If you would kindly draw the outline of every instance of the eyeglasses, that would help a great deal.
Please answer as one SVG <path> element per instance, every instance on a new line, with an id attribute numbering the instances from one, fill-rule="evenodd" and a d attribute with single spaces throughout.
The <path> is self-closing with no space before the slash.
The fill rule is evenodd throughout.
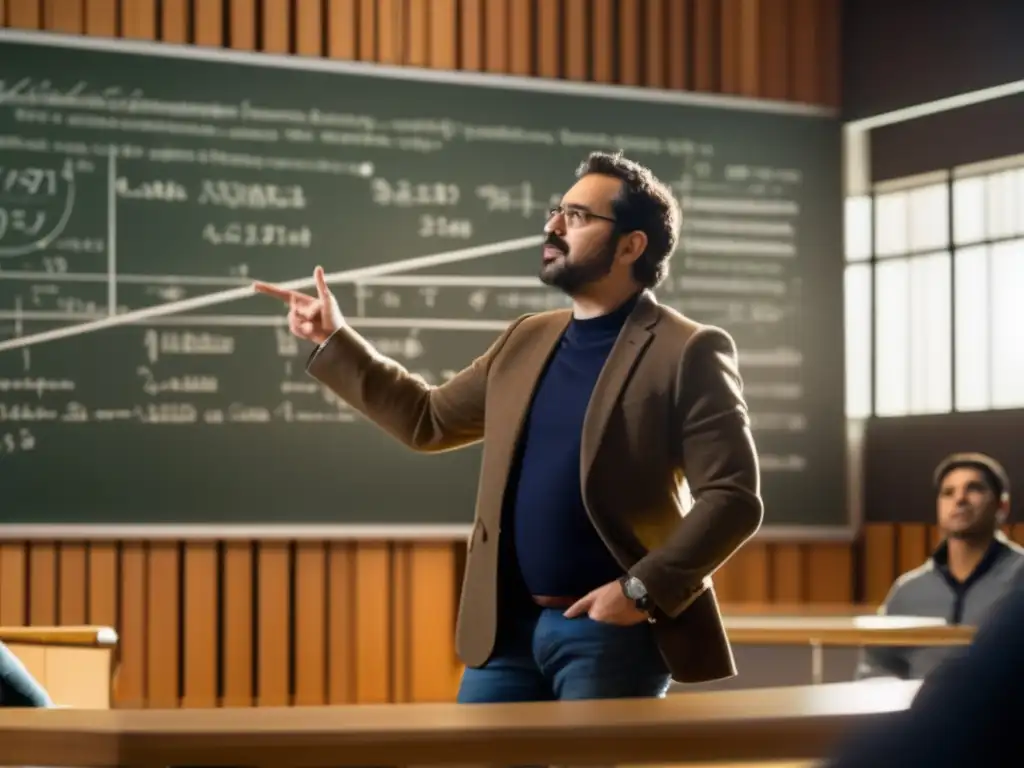
<path id="1" fill-rule="evenodd" d="M 584 208 L 563 206 L 555 206 L 548 211 L 548 222 L 560 214 L 564 218 L 568 227 L 573 228 L 584 225 L 591 220 L 601 220 L 616 223 L 616 219 L 606 216 L 594 213 Z"/>

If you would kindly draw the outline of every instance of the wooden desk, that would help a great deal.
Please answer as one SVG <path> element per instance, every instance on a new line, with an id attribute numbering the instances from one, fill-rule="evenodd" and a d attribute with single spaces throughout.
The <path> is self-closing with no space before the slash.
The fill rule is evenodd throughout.
<path id="1" fill-rule="evenodd" d="M 731 642 L 762 645 L 809 645 L 811 649 L 812 678 L 816 684 L 821 683 L 823 676 L 823 649 L 827 646 L 957 646 L 970 644 L 975 631 L 973 627 L 948 625 L 943 619 L 923 617 L 864 615 L 789 615 L 775 613 L 768 615 L 725 615 L 726 631 Z"/>
<path id="2" fill-rule="evenodd" d="M 817 759 L 827 756 L 850 730 L 907 708 L 918 688 L 917 682 L 894 681 L 793 687 L 747 691 L 682 694 L 661 699 L 475 705 L 429 704 L 200 710 L 10 710 L 0 712 L 0 765 L 65 766 L 194 766 L 241 765 L 274 768 L 300 765 L 312 768 L 347 765 L 384 766 L 475 764 L 668 764 Z"/>
<path id="3" fill-rule="evenodd" d="M 89 709 L 110 709 L 112 699 L 112 685 L 118 636 L 115 630 L 109 627 L 69 626 L 65 627 L 0 627 L 0 638 L 48 692 L 55 703 L 64 706 Z"/>

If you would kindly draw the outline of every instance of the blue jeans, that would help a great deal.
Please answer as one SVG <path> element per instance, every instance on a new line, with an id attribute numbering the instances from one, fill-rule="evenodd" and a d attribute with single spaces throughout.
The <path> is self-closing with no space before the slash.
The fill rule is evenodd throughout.
<path id="1" fill-rule="evenodd" d="M 528 613 L 518 614 L 503 621 L 493 655 L 483 667 L 465 669 L 458 695 L 459 703 L 483 703 L 650 697 L 664 697 L 670 683 L 670 674 L 655 643 L 650 625 L 645 623 L 624 627 L 600 623 L 585 616 L 568 620 L 558 609 L 538 609 Z"/>

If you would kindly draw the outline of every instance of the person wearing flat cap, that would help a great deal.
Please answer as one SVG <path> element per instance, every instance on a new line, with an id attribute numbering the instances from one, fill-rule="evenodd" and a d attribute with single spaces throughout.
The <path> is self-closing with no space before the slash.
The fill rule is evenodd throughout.
<path id="1" fill-rule="evenodd" d="M 943 540 L 924 564 L 902 575 L 895 581 L 879 611 L 883 614 L 942 618 L 951 624 L 978 626 L 990 613 L 1024 569 L 1024 549 L 1005 538 L 1000 529 L 1006 522 L 1009 514 L 1010 485 L 1006 471 L 998 461 L 982 453 L 955 453 L 941 460 L 934 473 L 937 523 Z M 872 647 L 863 650 L 855 675 L 856 679 L 889 678 L 920 680 L 958 651 L 955 647 Z"/>

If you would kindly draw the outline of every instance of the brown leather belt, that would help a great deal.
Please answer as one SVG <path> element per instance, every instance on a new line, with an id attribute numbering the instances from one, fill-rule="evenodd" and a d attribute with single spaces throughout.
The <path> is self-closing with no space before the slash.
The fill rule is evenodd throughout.
<path id="1" fill-rule="evenodd" d="M 548 608 L 567 609 L 576 602 L 579 598 L 560 596 L 551 596 L 535 595 L 531 597 L 538 606 Z"/>

